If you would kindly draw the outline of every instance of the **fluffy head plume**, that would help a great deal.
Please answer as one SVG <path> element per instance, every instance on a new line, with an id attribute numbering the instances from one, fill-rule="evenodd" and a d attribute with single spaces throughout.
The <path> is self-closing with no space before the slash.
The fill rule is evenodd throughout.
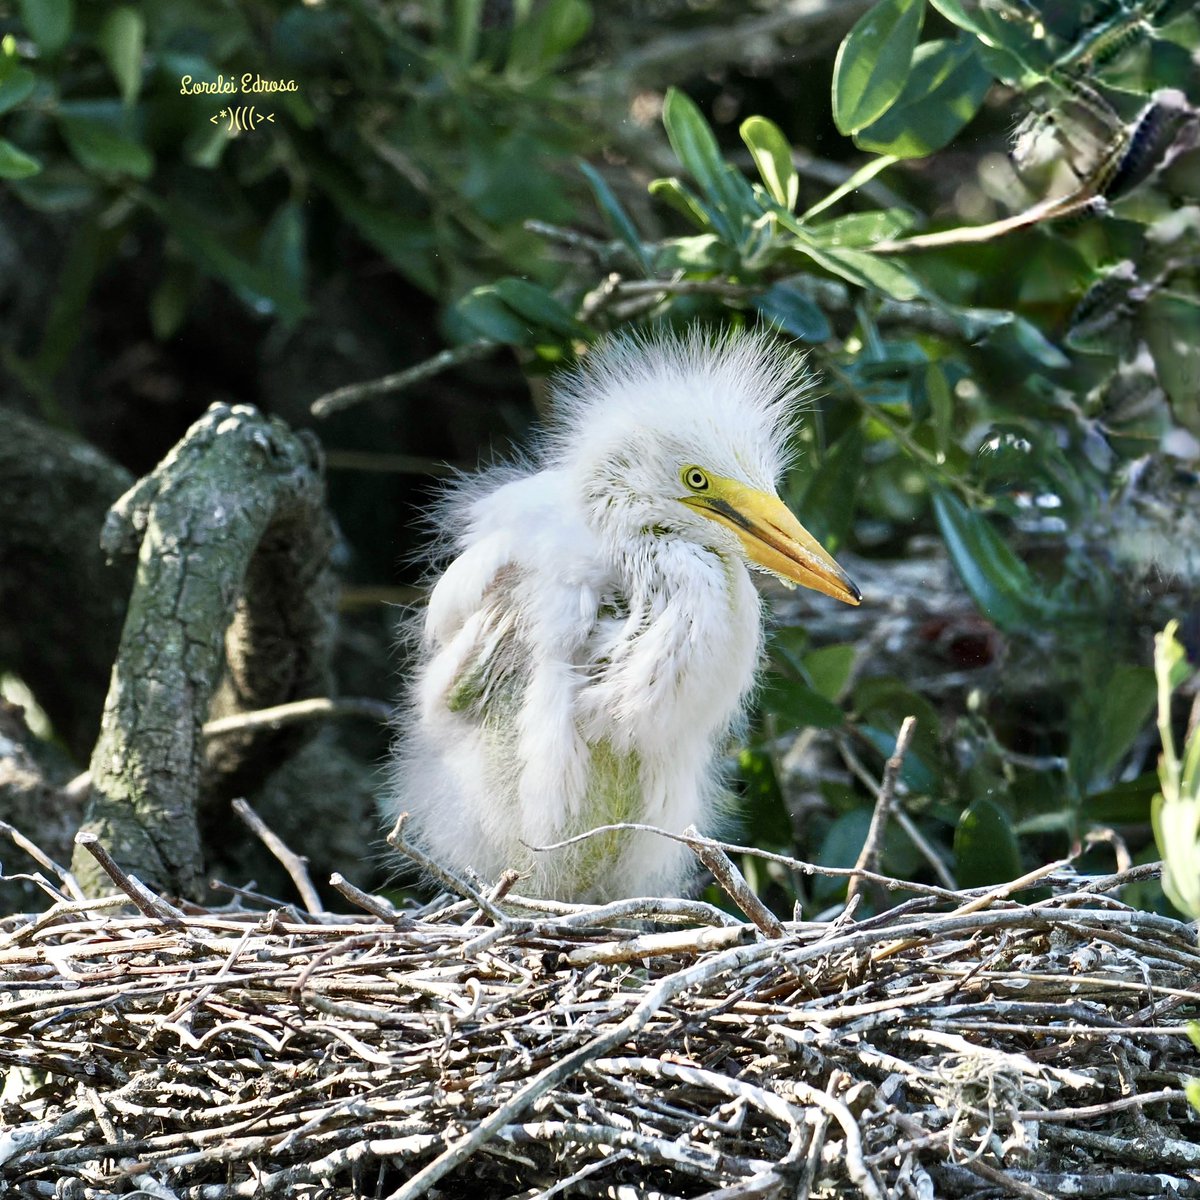
<path id="1" fill-rule="evenodd" d="M 701 461 L 715 470 L 763 488 L 772 486 L 790 459 L 793 427 L 813 382 L 801 358 L 766 332 L 714 331 L 695 326 L 682 336 L 666 333 L 620 335 L 592 349 L 576 369 L 559 378 L 554 389 L 554 420 L 539 456 L 543 465 L 583 469 L 608 452 L 644 444 L 672 450 L 685 461 Z"/>

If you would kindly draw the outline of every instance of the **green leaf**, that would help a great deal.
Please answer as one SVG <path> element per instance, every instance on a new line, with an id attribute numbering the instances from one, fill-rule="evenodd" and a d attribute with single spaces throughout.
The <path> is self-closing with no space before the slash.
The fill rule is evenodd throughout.
<path id="1" fill-rule="evenodd" d="M 817 649 L 803 656 L 802 662 L 815 690 L 830 701 L 837 703 L 850 677 L 858 651 L 853 644 L 834 644 Z"/>
<path id="2" fill-rule="evenodd" d="M 738 753 L 737 774 L 743 785 L 743 798 L 748 826 L 747 832 L 756 846 L 789 846 L 793 839 L 793 830 L 781 789 L 778 782 L 770 754 L 759 748 L 747 748 Z"/>
<path id="3" fill-rule="evenodd" d="M 1091 793 L 1083 800 L 1083 816 L 1087 821 L 1105 825 L 1136 824 L 1146 825 L 1150 818 L 1152 798 L 1158 789 L 1157 775 L 1153 772 L 1146 772 L 1135 779 L 1121 782 L 1103 790 Z"/>
<path id="4" fill-rule="evenodd" d="M 861 148 L 902 158 L 919 158 L 931 154 L 947 145 L 976 114 L 992 83 L 991 73 L 983 66 L 975 40 L 960 36 L 957 40 L 940 40 L 919 45 L 914 53 L 912 72 L 900 97 L 884 115 L 858 132 L 854 140 Z"/>
<path id="5" fill-rule="evenodd" d="M 881 0 L 859 18 L 841 44 L 835 62 L 833 82 L 833 116 L 838 129 L 844 134 L 853 134 L 880 118 L 902 93 L 910 68 L 924 14 L 924 0 Z"/>
<path id="6" fill-rule="evenodd" d="M 25 153 L 6 139 L 0 138 L 0 178 L 18 180 L 35 175 L 43 169 L 40 161 Z"/>
<path id="7" fill-rule="evenodd" d="M 71 222 L 69 240 L 62 258 L 62 268 L 57 277 L 34 361 L 35 370 L 42 378 L 51 379 L 62 369 L 77 344 L 86 325 L 85 315 L 92 300 L 96 282 L 115 255 L 124 234 L 122 225 L 105 223 L 94 219 Z"/>
<path id="8" fill-rule="evenodd" d="M 461 65 L 468 65 L 474 62 L 477 56 L 481 29 L 484 0 L 452 0 L 449 17 L 445 25 L 455 54 Z"/>
<path id="9" fill-rule="evenodd" d="M 1200 1079 L 1196 1078 L 1189 1078 L 1184 1083 L 1184 1090 L 1188 1101 L 1194 1110 L 1200 1111 Z M 1189 1034 L 1190 1036 L 1191 1027 L 1197 1023 L 1193 1022 L 1189 1024 Z"/>
<path id="10" fill-rule="evenodd" d="M 989 337 L 989 346 L 998 350 L 1007 350 L 1010 346 L 1026 355 L 1040 366 L 1052 370 L 1062 370 L 1071 366 L 1071 360 L 1031 322 L 1015 313 L 1011 321 L 998 326 Z"/>
<path id="11" fill-rule="evenodd" d="M 823 840 L 816 861 L 821 866 L 843 869 L 853 868 L 868 836 L 872 815 L 868 808 L 857 808 L 838 817 L 830 827 Z M 845 892 L 849 880 L 817 875 L 811 883 L 814 896 L 825 899 Z"/>
<path id="12" fill-rule="evenodd" d="M 984 516 L 967 508 L 957 497 L 945 490 L 937 489 L 931 493 L 934 512 L 951 560 L 981 612 L 1001 628 L 1016 629 L 1044 620 L 1055 614 L 1056 607 L 1040 592 L 1026 567 Z"/>
<path id="13" fill-rule="evenodd" d="M 586 161 L 580 160 L 578 164 L 592 191 L 597 204 L 606 217 L 610 227 L 631 252 L 645 275 L 651 274 L 651 264 L 645 248 L 632 221 L 602 175 Z"/>
<path id="14" fill-rule="evenodd" d="M 178 331 L 187 315 L 187 310 L 196 290 L 197 273 L 189 262 L 174 262 L 169 266 L 149 299 L 149 315 L 154 336 L 158 341 L 166 341 Z"/>
<path id="15" fill-rule="evenodd" d="M 968 10 L 962 0 L 930 0 L 931 5 L 948 20 L 960 28 L 975 35 L 981 40 L 987 40 L 990 36 L 990 28 L 983 23 L 982 17 L 977 17 L 972 11 Z"/>
<path id="16" fill-rule="evenodd" d="M 583 0 L 549 0 L 518 22 L 511 38 L 507 66 L 508 72 L 530 75 L 542 74 L 585 36 L 591 26 L 592 14 L 590 5 Z"/>
<path id="17" fill-rule="evenodd" d="M 534 331 L 527 320 L 520 317 L 501 298 L 492 286 L 483 286 L 474 289 L 456 303 L 455 310 L 476 336 L 499 343 L 526 346 L 535 342 Z"/>
<path id="18" fill-rule="evenodd" d="M 877 750 L 882 759 L 887 759 L 894 751 L 898 733 L 906 716 L 914 716 L 917 722 L 909 750 L 902 765 L 900 778 L 911 791 L 932 795 L 936 794 L 945 771 L 945 763 L 939 740 L 940 717 L 929 701 L 897 680 L 889 677 L 874 677 L 860 680 L 853 689 L 853 705 L 860 717 L 859 731 Z"/>
<path id="19" fill-rule="evenodd" d="M 34 89 L 36 78 L 32 71 L 23 67 L 15 67 L 0 77 L 0 113 L 8 111 L 24 101 Z"/>
<path id="20" fill-rule="evenodd" d="M 945 373 L 939 364 L 931 363 L 925 368 L 924 379 L 924 393 L 929 402 L 936 452 L 943 463 L 952 445 L 953 423 L 953 399 Z"/>
<path id="21" fill-rule="evenodd" d="M 1200 346 L 1197 342 L 1196 333 L 1200 310 L 1200 298 L 1178 292 L 1170 294 L 1157 293 L 1146 303 L 1139 325 L 1153 357 L 1159 380 L 1173 403 L 1181 413 L 1191 409 L 1200 390 Z"/>
<path id="22" fill-rule="evenodd" d="M 1087 790 L 1094 780 L 1107 778 L 1145 727 L 1154 710 L 1157 690 L 1154 673 L 1151 669 L 1129 665 L 1120 665 L 1112 673 L 1094 704 L 1085 704 L 1082 713 L 1083 723 L 1072 740 L 1071 757 L 1082 754 L 1085 768 L 1081 781 Z"/>
<path id="23" fill-rule="evenodd" d="M 71 212 L 87 208 L 95 202 L 97 194 L 97 181 L 71 160 L 63 158 L 31 177 L 21 180 L 14 180 L 11 185 L 22 201 L 36 211 L 55 213 Z"/>
<path id="24" fill-rule="evenodd" d="M 695 195 L 677 177 L 654 179 L 649 185 L 648 190 L 651 195 L 661 200 L 699 228 L 710 230 L 714 228 L 714 221 L 709 211 Z"/>
<path id="25" fill-rule="evenodd" d="M 272 299 L 280 317 L 287 326 L 292 326 L 304 316 L 307 308 L 305 295 L 306 279 L 305 222 L 302 208 L 297 202 L 287 201 L 278 208 L 265 229 L 259 251 L 259 263 L 264 274 L 273 284 Z"/>
<path id="26" fill-rule="evenodd" d="M 516 313 L 534 325 L 566 338 L 587 337 L 588 330 L 576 320 L 569 310 L 548 291 L 544 287 L 516 277 L 507 277 L 498 281 L 492 286 L 495 293 Z"/>
<path id="27" fill-rule="evenodd" d="M 148 149 L 116 127 L 112 122 L 89 116 L 60 114 L 60 125 L 65 139 L 74 157 L 85 168 L 106 174 L 127 175 L 140 180 L 148 178 L 153 170 L 153 158 Z"/>
<path id="28" fill-rule="evenodd" d="M 828 321 L 819 306 L 794 284 L 782 280 L 754 298 L 752 302 L 756 310 L 775 323 L 787 333 L 804 341 L 822 344 L 833 335 Z"/>
<path id="29" fill-rule="evenodd" d="M 54 56 L 64 47 L 70 36 L 73 21 L 72 0 L 21 0 L 20 6 L 22 19 L 27 30 L 41 52 L 48 56 Z"/>
<path id="30" fill-rule="evenodd" d="M 141 84 L 145 28 L 142 16 L 130 7 L 121 7 L 111 11 L 102 24 L 97 37 L 97 42 L 119 86 L 124 104 L 128 106 L 136 100 Z"/>
<path id="31" fill-rule="evenodd" d="M 778 126 L 763 116 L 751 116 L 742 123 L 739 132 L 749 150 L 765 186 L 773 200 L 790 211 L 794 209 L 799 194 L 799 178 L 793 163 L 791 146 Z"/>
<path id="32" fill-rule="evenodd" d="M 910 301 L 921 295 L 922 285 L 908 268 L 881 256 L 849 247 L 821 247 L 806 236 L 797 238 L 793 243 L 795 248 L 810 257 L 829 272 L 862 287 L 877 291 L 895 300 Z"/>
<path id="33" fill-rule="evenodd" d="M 1179 798 L 1168 801 L 1160 792 L 1152 801 L 1151 814 L 1155 840 L 1163 859 L 1162 887 L 1164 892 L 1175 907 L 1193 919 L 1200 917 L 1200 801 Z"/>
<path id="34" fill-rule="evenodd" d="M 897 157 L 884 155 L 870 160 L 847 178 L 832 191 L 811 207 L 802 215 L 801 221 L 806 222 L 834 205 L 844 197 L 857 191 L 883 171 L 898 161 Z"/>
<path id="35" fill-rule="evenodd" d="M 1018 842 L 1009 817 L 1001 807 L 985 796 L 975 800 L 963 813 L 955 830 L 954 843 L 957 883 L 964 889 L 1008 882 L 1021 876 L 1021 863 Z"/>
<path id="36" fill-rule="evenodd" d="M 342 215 L 355 226 L 359 233 L 396 266 L 398 270 L 424 290 L 431 293 L 438 292 L 441 282 L 431 252 L 433 236 L 429 222 L 406 216 L 387 205 L 366 200 L 361 194 L 361 188 L 338 168 L 314 155 L 308 155 L 305 164 L 322 188 L 331 198 Z"/>
<path id="37" fill-rule="evenodd" d="M 762 709 L 776 718 L 776 729 L 780 734 L 807 727 L 836 728 L 844 724 L 844 714 L 839 706 L 802 682 L 785 678 L 773 672 L 767 679 L 761 698 Z"/>
<path id="38" fill-rule="evenodd" d="M 810 235 L 823 245 L 835 247 L 862 247 L 895 237 L 911 228 L 914 220 L 912 213 L 905 209 L 894 208 L 852 214 L 826 222 L 808 226 Z"/>
<path id="39" fill-rule="evenodd" d="M 662 273 L 670 274 L 676 271 L 718 272 L 731 270 L 734 266 L 732 251 L 713 234 L 703 234 L 687 237 L 664 240 L 658 243 L 653 263 L 654 269 Z"/>
<path id="40" fill-rule="evenodd" d="M 809 478 L 795 505 L 805 524 L 821 543 L 835 548 L 844 541 L 853 521 L 859 484 L 863 476 L 863 458 L 865 439 L 861 424 L 855 422 L 824 455 L 819 465 Z"/>
<path id="41" fill-rule="evenodd" d="M 723 239 L 732 244 L 738 243 L 743 225 L 758 214 L 749 184 L 721 157 L 716 139 L 698 107 L 686 94 L 672 87 L 667 94 L 664 106 L 663 120 L 672 148 L 682 164 L 693 176 L 710 204 L 707 211 L 714 228 Z"/>
<path id="42" fill-rule="evenodd" d="M 1023 22 L 1010 20 L 1004 15 L 974 4 L 969 10 L 962 0 L 930 0 L 934 8 L 959 28 L 975 35 L 982 48 L 981 57 L 984 65 L 995 77 L 1023 90 L 1029 90 L 1045 79 L 1050 53 L 1047 47 L 1050 40 L 1043 37 L 1037 43 L 1028 35 L 1023 35 Z M 1039 57 L 1045 60 L 1041 68 L 1031 65 L 1030 56 Z"/>

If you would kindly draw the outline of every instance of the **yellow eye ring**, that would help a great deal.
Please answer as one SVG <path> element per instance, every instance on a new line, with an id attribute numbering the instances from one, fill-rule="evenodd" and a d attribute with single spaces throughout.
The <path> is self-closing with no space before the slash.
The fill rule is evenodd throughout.
<path id="1" fill-rule="evenodd" d="M 710 480 L 707 474 L 698 466 L 692 465 L 684 468 L 681 474 L 682 481 L 689 490 L 699 493 L 707 491 L 710 486 Z"/>

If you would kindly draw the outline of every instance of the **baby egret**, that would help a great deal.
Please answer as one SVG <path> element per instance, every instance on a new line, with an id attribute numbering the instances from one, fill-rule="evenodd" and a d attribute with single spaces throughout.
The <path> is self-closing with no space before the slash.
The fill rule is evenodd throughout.
<path id="1" fill-rule="evenodd" d="M 436 518 L 448 564 L 432 588 L 395 756 L 391 808 L 410 815 L 407 831 L 440 864 L 494 878 L 509 867 L 524 873 L 521 890 L 562 899 L 598 901 L 629 896 L 681 894 L 691 874 L 692 853 L 683 845 L 640 831 L 607 832 L 548 853 L 532 850 L 613 822 L 642 821 L 678 833 L 691 824 L 710 831 L 726 805 L 720 761 L 754 684 L 762 649 L 762 607 L 750 568 L 857 605 L 859 590 L 777 497 L 776 488 L 806 377 L 796 359 L 763 334 L 710 335 L 696 330 L 683 337 L 618 338 L 596 348 L 553 391 L 555 421 L 525 462 L 484 471 L 453 485 Z"/>

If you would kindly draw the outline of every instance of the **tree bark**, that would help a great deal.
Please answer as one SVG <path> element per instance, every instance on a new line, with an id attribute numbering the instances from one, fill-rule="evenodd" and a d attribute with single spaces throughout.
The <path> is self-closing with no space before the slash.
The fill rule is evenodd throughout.
<path id="1" fill-rule="evenodd" d="M 203 869 L 196 808 L 205 766 L 201 728 L 228 659 L 228 682 L 221 686 L 224 710 L 303 698 L 328 691 L 335 586 L 329 559 L 334 535 L 325 506 L 320 449 L 310 433 L 296 434 L 247 406 L 213 405 L 158 467 L 117 501 L 106 521 L 101 541 L 110 554 L 137 552 L 136 577 L 91 764 L 92 791 L 82 829 L 95 833 L 124 869 L 159 890 L 197 896 Z M 284 751 L 274 734 L 266 747 L 243 741 L 240 752 L 223 744 L 213 771 L 232 774 L 231 785 L 261 772 Z M 107 882 L 90 855 L 77 848 L 72 868 L 87 891 L 100 890 Z"/>

